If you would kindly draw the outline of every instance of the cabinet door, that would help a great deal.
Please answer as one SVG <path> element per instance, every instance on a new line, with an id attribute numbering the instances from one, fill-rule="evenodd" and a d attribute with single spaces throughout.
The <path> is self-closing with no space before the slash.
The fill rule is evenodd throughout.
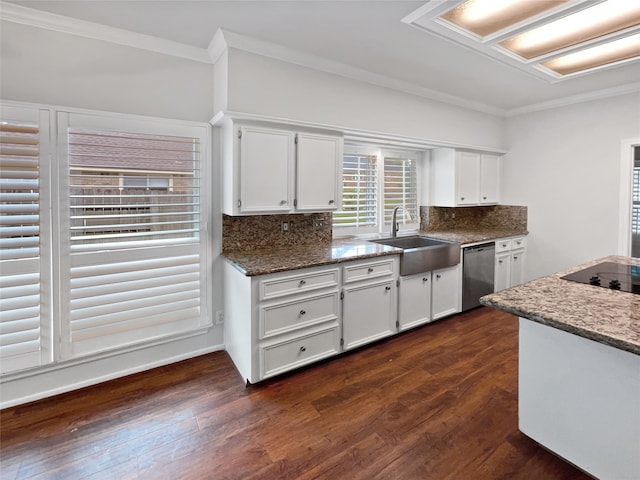
<path id="1" fill-rule="evenodd" d="M 480 164 L 480 193 L 479 204 L 497 204 L 499 200 L 498 194 L 499 170 L 499 156 L 493 155 L 481 155 Z"/>
<path id="2" fill-rule="evenodd" d="M 395 280 L 370 284 L 349 286 L 344 288 L 343 311 L 343 331 L 344 349 L 347 350 L 368 343 L 395 333 L 396 329 L 396 321 L 397 301 L 395 295 Z"/>
<path id="3" fill-rule="evenodd" d="M 514 250 L 511 254 L 510 286 L 516 286 L 521 284 L 523 280 L 523 264 L 524 260 L 525 252 L 524 250 Z"/>
<path id="4" fill-rule="evenodd" d="M 429 322 L 431 318 L 431 272 L 404 277 L 400 277 L 400 285 L 398 295 L 399 299 L 398 304 L 398 314 L 399 330 L 404 330 L 410 328 Z"/>
<path id="5" fill-rule="evenodd" d="M 300 211 L 331 211 L 337 209 L 341 198 L 340 194 L 342 151 L 342 138 L 331 136 L 303 133 L 298 133 L 297 139 L 296 209 Z"/>
<path id="6" fill-rule="evenodd" d="M 456 196 L 456 205 L 471 205 L 478 204 L 479 200 L 479 186 L 480 164 L 480 155 L 476 153 L 462 152 L 458 152 L 456 166 Z"/>
<path id="7" fill-rule="evenodd" d="M 433 271 L 432 276 L 433 283 L 432 286 L 432 319 L 435 320 L 461 311 L 461 295 L 460 291 L 461 287 L 460 268 L 460 264 L 455 266 Z"/>
<path id="8" fill-rule="evenodd" d="M 240 151 L 240 211 L 244 213 L 257 212 L 286 212 L 292 209 L 292 197 L 291 192 L 294 137 L 293 132 L 266 128 L 245 126 L 241 128 Z"/>
<path id="9" fill-rule="evenodd" d="M 494 293 L 510 287 L 511 281 L 511 253 L 509 252 L 496 254 L 495 265 L 494 288 Z"/>

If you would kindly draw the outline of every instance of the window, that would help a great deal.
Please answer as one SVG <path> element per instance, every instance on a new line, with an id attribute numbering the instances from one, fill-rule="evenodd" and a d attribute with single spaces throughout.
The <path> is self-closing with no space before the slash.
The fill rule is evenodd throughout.
<path id="1" fill-rule="evenodd" d="M 398 206 L 397 221 L 401 229 L 417 229 L 419 225 L 418 184 L 418 164 L 419 152 L 394 152 L 371 148 L 346 145 L 343 163 L 342 210 L 333 214 L 333 223 L 334 233 L 338 235 L 365 233 L 380 233 L 390 230 L 393 211 Z"/>
<path id="2" fill-rule="evenodd" d="M 210 324 L 206 301 L 208 236 L 206 232 L 209 204 L 203 167 L 208 154 L 208 127 L 204 125 L 98 114 L 58 112 L 54 117 L 48 110 L 23 109 L 36 119 L 46 113 L 44 121 L 25 122 L 2 107 L 2 146 L 0 267 L 1 271 L 0 354 L 4 373 L 194 332 Z M 49 140 L 50 118 L 55 118 L 57 139 Z M 55 185 L 55 194 L 50 193 L 49 185 Z"/>

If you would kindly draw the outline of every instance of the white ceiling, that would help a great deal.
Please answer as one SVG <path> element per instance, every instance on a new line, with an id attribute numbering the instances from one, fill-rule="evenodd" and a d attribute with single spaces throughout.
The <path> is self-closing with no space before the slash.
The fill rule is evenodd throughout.
<path id="1" fill-rule="evenodd" d="M 210 1 L 142 1 L 94 0 L 72 1 L 12 0 L 18 5 L 157 37 L 205 49 L 219 28 L 259 40 L 273 43 L 391 78 L 427 91 L 432 90 L 511 113 L 536 105 L 564 101 L 569 97 L 588 97 L 621 91 L 640 90 L 640 63 L 634 63 L 584 76 L 553 83 L 536 77 L 401 22 L 402 18 L 425 4 L 425 0 L 366 0 Z"/>

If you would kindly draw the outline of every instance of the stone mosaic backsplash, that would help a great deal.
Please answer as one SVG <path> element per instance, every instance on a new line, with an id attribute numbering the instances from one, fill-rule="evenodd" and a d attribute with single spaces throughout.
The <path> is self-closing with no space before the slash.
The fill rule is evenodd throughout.
<path id="1" fill-rule="evenodd" d="M 275 246 L 280 247 L 315 244 L 317 245 L 330 244 L 332 240 L 332 213 L 313 213 L 308 214 L 257 215 L 251 216 L 233 216 L 223 215 L 223 232 L 222 248 L 223 252 L 234 251 L 243 251 L 255 249 L 263 249 Z M 323 222 L 324 226 L 320 228 L 314 228 L 314 220 Z M 288 222 L 288 231 L 282 232 L 282 222 Z"/>
<path id="2" fill-rule="evenodd" d="M 420 206 L 421 223 L 420 230 L 425 231 L 470 230 L 483 229 L 509 229 L 523 232 L 527 230 L 527 206 L 492 205 L 492 206 L 458 207 L 450 207 Z"/>

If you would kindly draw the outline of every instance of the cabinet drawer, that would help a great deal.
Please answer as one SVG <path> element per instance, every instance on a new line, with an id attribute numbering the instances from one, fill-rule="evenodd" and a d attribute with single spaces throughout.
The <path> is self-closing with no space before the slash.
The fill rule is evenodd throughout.
<path id="1" fill-rule="evenodd" d="M 495 252 L 498 253 L 508 251 L 510 251 L 512 247 L 512 240 L 510 239 L 500 239 L 495 242 Z"/>
<path id="2" fill-rule="evenodd" d="M 518 249 L 525 248 L 526 244 L 526 240 L 525 237 L 514 237 L 511 241 L 511 248 L 514 250 Z"/>
<path id="3" fill-rule="evenodd" d="M 293 301 L 260 306 L 259 311 L 260 338 L 266 338 L 324 322 L 338 319 L 338 308 L 339 302 L 338 291 L 323 295 L 310 296 Z"/>
<path id="4" fill-rule="evenodd" d="M 369 279 L 393 275 L 394 271 L 393 260 L 389 259 L 384 261 L 363 263 L 361 264 L 347 266 L 343 267 L 343 284 Z"/>
<path id="5" fill-rule="evenodd" d="M 260 300 L 265 300 L 284 296 L 296 293 L 301 293 L 329 287 L 337 286 L 339 279 L 339 268 L 303 274 L 289 275 L 277 278 L 267 279 L 260 281 L 259 286 L 259 294 Z"/>
<path id="6" fill-rule="evenodd" d="M 260 347 L 261 367 L 261 375 L 262 379 L 335 355 L 339 353 L 339 330 L 337 324 L 331 328 L 303 335 L 281 343 Z"/>

